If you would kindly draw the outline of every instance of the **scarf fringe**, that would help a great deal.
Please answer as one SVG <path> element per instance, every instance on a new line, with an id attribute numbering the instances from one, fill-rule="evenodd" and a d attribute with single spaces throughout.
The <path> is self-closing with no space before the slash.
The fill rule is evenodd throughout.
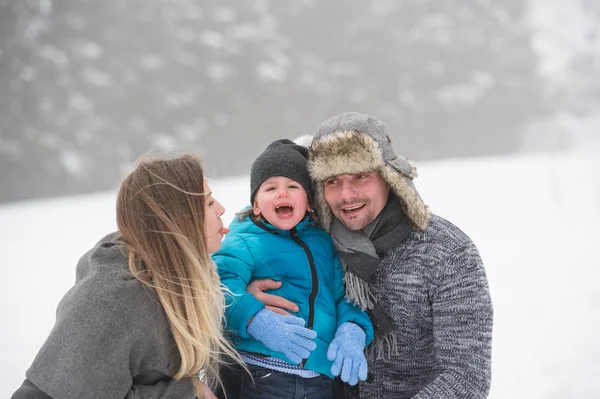
<path id="1" fill-rule="evenodd" d="M 390 333 L 385 336 L 375 336 L 372 343 L 367 347 L 365 351 L 366 357 L 369 361 L 377 360 L 388 359 L 392 356 L 399 356 L 398 341 L 395 333 Z"/>
<path id="2" fill-rule="evenodd" d="M 367 283 L 348 269 L 346 269 L 344 279 L 346 286 L 346 296 L 348 300 L 364 311 L 368 309 L 373 309 L 375 305 L 375 299 Z"/>
<path id="3" fill-rule="evenodd" d="M 375 299 L 367 283 L 363 280 L 347 269 L 344 278 L 346 285 L 346 298 L 364 311 L 373 308 L 375 304 Z M 393 332 L 383 336 L 376 335 L 372 342 L 365 350 L 366 357 L 370 360 L 377 360 L 388 359 L 392 356 L 399 355 L 398 346 L 398 340 L 396 334 Z"/>

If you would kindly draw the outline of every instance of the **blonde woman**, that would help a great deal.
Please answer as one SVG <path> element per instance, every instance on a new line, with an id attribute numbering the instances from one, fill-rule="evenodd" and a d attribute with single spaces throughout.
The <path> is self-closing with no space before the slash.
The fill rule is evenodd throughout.
<path id="1" fill-rule="evenodd" d="M 213 390 L 219 383 L 219 368 L 222 354 L 237 360 L 237 354 L 222 336 L 222 324 L 224 300 L 215 266 L 209 255 L 220 248 L 222 236 L 228 232 L 220 220 L 225 208 L 213 197 L 206 181 L 200 161 L 192 155 L 185 154 L 174 158 L 148 159 L 140 162 L 134 171 L 125 178 L 118 193 L 116 210 L 118 231 L 105 237 L 80 259 L 77 267 L 75 284 L 61 301 L 58 307 L 55 326 L 26 374 L 26 380 L 12 397 L 17 398 L 214 398 L 212 391 L 197 378 L 200 372 Z"/>

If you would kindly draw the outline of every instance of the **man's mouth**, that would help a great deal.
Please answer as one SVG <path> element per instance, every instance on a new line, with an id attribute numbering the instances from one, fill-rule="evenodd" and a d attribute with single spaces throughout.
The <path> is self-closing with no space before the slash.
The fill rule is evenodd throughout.
<path id="1" fill-rule="evenodd" d="M 290 216 L 293 212 L 293 207 L 289 205 L 283 205 L 275 207 L 275 211 L 276 213 L 281 216 Z"/>
<path id="2" fill-rule="evenodd" d="M 349 206 L 342 208 L 341 207 L 342 212 L 347 213 L 352 213 L 362 209 L 365 205 L 366 204 L 363 204 L 359 205 Z"/>

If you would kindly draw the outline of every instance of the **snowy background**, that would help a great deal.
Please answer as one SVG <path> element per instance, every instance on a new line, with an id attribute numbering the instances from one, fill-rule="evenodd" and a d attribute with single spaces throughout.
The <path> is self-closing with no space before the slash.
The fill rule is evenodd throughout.
<path id="1" fill-rule="evenodd" d="M 421 164 L 417 187 L 434 212 L 454 222 L 473 239 L 480 249 L 487 271 L 495 312 L 493 344 L 493 378 L 491 399 L 600 398 L 600 346 L 597 339 L 600 328 L 600 314 L 598 307 L 600 268 L 597 227 L 600 222 L 600 180 L 596 177 L 600 169 L 600 153 L 572 152 L 549 155 L 530 155 L 436 162 Z M 0 331 L 2 354 L 0 361 L 0 397 L 7 397 L 22 382 L 25 372 L 52 327 L 57 303 L 74 282 L 75 266 L 79 257 L 105 234 L 115 229 L 114 213 L 115 192 L 0 206 L 0 251 L 3 261 L 3 287 L 0 292 L 3 327 Z M 229 223 L 235 212 L 244 207 L 249 190 L 247 177 L 211 181 L 214 196 L 226 206 L 225 220 Z"/>
<path id="2" fill-rule="evenodd" d="M 203 153 L 216 197 L 227 207 L 226 221 L 246 203 L 250 162 L 272 139 L 312 132 L 322 120 L 342 111 L 354 110 L 377 115 L 390 126 L 397 152 L 414 160 L 420 170 L 417 186 L 432 210 L 455 223 L 474 239 L 484 258 L 495 308 L 492 398 L 600 398 L 600 347 L 596 337 L 600 331 L 598 226 L 600 209 L 600 0 L 405 0 L 256 1 L 242 4 L 236 0 L 158 0 L 119 2 L 28 0 L 0 0 L 0 250 L 5 280 L 0 295 L 0 397 L 8 397 L 22 382 L 25 372 L 52 327 L 58 301 L 74 282 L 76 259 L 114 227 L 115 187 L 134 159 L 147 150 L 185 150 Z"/>

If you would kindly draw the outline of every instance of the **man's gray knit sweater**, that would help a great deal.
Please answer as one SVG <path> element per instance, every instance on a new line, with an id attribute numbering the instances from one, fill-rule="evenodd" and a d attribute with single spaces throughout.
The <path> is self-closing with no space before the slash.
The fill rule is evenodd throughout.
<path id="1" fill-rule="evenodd" d="M 439 398 L 484 398 L 488 395 L 491 379 L 491 345 L 493 312 L 487 280 L 481 259 L 475 246 L 469 238 L 453 224 L 437 216 L 433 216 L 429 226 L 424 232 L 413 232 L 394 249 L 385 254 L 375 275 L 369 285 L 377 301 L 393 320 L 398 343 L 398 353 L 389 357 L 369 361 L 369 380 L 359 383 L 359 394 L 355 389 L 346 396 L 365 399 L 406 398 L 426 399 Z"/>

